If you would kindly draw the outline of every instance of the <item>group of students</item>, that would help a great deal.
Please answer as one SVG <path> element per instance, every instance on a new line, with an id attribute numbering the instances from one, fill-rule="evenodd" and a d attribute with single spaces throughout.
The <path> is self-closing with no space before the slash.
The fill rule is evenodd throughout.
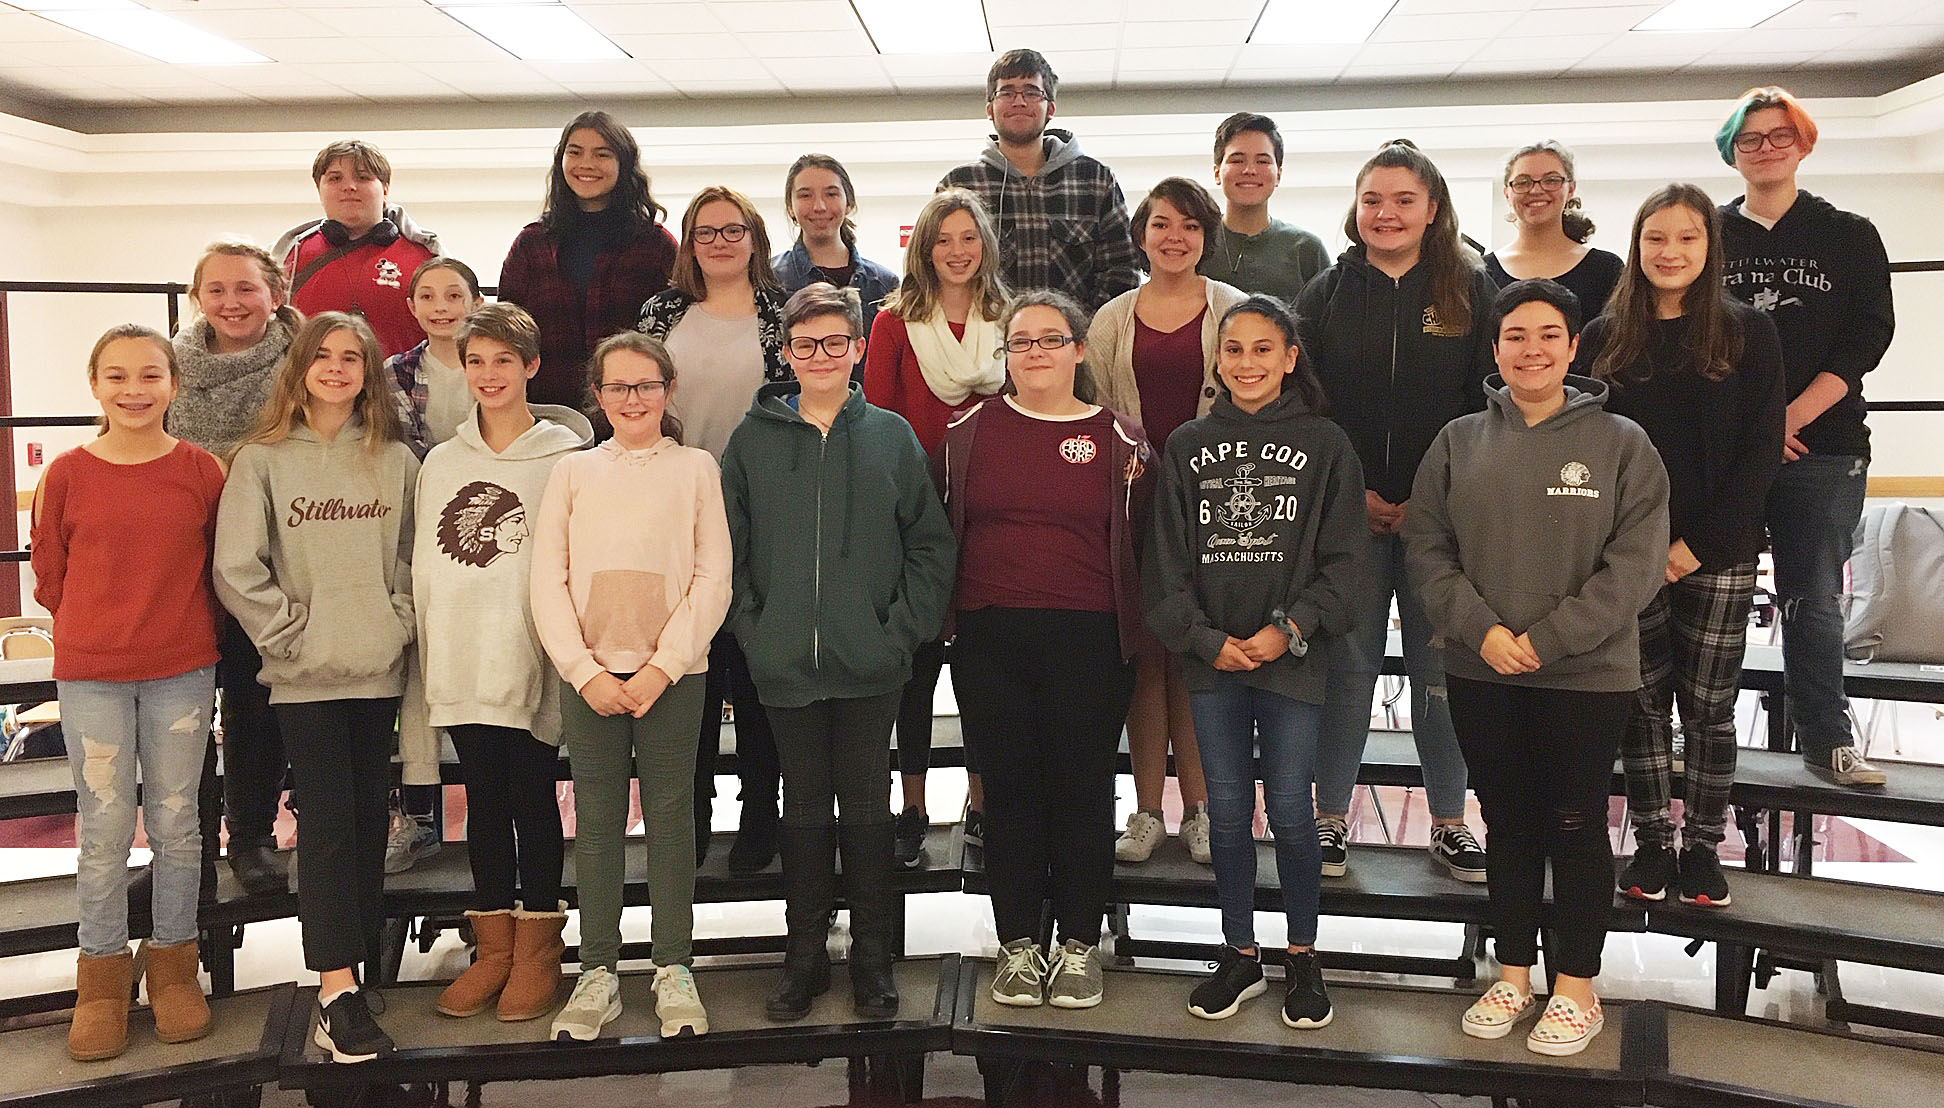
<path id="1" fill-rule="evenodd" d="M 1464 247 L 1443 175 L 1411 142 L 1389 142 L 1361 168 L 1335 263 L 1311 234 L 1267 218 L 1285 147 L 1267 116 L 1236 114 L 1215 135 L 1215 174 L 1228 210 L 1185 177 L 1160 181 L 1126 218 L 1112 175 L 1048 123 L 1057 83 L 1039 54 L 1016 50 L 995 62 L 986 88 L 995 141 L 916 215 L 901 278 L 857 255 L 850 176 L 828 156 L 799 158 L 784 190 L 801 237 L 773 262 L 762 215 L 728 187 L 703 189 L 668 233 L 627 129 L 592 111 L 562 130 L 542 219 L 519 234 L 489 306 L 473 273 L 386 201 L 390 166 L 364 143 L 333 143 L 313 167 L 327 219 L 292 231 L 285 251 L 215 243 L 191 281 L 199 316 L 173 340 L 131 324 L 105 333 L 87 365 L 104 432 L 51 464 L 35 502 L 36 598 L 55 616 L 56 666 L 79 800 L 82 927 L 72 1054 L 108 1058 L 123 1048 L 132 974 L 124 895 L 138 762 L 155 865 L 147 974 L 159 1037 L 182 1042 L 209 1029 L 194 950 L 210 709 L 221 686 L 231 865 L 248 886 L 282 887 L 270 826 L 289 764 L 305 965 L 320 974 L 318 1043 L 344 1062 L 392 1050 L 357 983 L 392 846 L 403 846 L 386 808 L 394 731 L 406 789 L 436 785 L 439 729 L 452 736 L 467 791 L 476 961 L 439 996 L 440 1012 L 523 1021 L 555 1010 L 563 949 L 557 747 L 572 759 L 582 971 L 549 1036 L 592 1040 L 618 1013 L 624 831 L 639 780 L 662 1034 L 707 1032 L 689 941 L 723 701 L 734 704 L 744 812 L 731 870 L 783 863 L 789 940 L 769 1016 L 798 1020 L 832 981 L 827 932 L 839 892 L 850 909 L 853 1006 L 868 1019 L 895 1014 L 893 873 L 921 862 L 932 701 L 947 640 L 971 773 L 965 838 L 983 848 L 1000 951 L 991 993 L 1002 1004 L 1089 1008 L 1105 996 L 1099 938 L 1115 860 L 1142 861 L 1166 838 L 1159 807 L 1171 748 L 1186 808 L 1180 837 L 1215 873 L 1225 948 L 1188 1008 L 1218 1020 L 1267 988 L 1254 926 L 1256 780 L 1261 779 L 1287 920 L 1285 1023 L 1316 1028 L 1333 1014 L 1314 953 L 1320 878 L 1346 872 L 1346 819 L 1395 597 L 1440 865 L 1488 886 L 1502 977 L 1463 1018 L 1466 1033 L 1495 1039 L 1538 1010 L 1530 980 L 1550 866 L 1557 981 L 1527 1044 L 1545 1054 L 1578 1052 L 1602 1027 L 1595 978 L 1615 879 L 1605 817 L 1608 774 L 1621 751 L 1639 848 L 1619 884 L 1630 896 L 1729 905 L 1717 851 L 1734 767 L 1733 708 L 1759 550 L 1774 545 L 1789 683 L 1805 760 L 1846 785 L 1882 782 L 1847 742 L 1836 595 L 1868 459 L 1859 381 L 1887 348 L 1892 325 L 1886 256 L 1871 224 L 1794 186 L 1816 127 L 1786 91 L 1752 89 L 1716 137 L 1749 192 L 1723 209 L 1690 184 L 1658 189 L 1635 214 L 1627 259 L 1589 248 L 1570 153 L 1552 141 L 1517 150 L 1504 167 L 1516 242 L 1481 261 Z M 1112 830 L 1118 738 L 1128 726 L 1138 806 L 1118 842 Z M 1673 704 L 1686 731 L 1686 805 L 1678 855 L 1669 801 Z M 1464 826 L 1466 787 L 1478 792 L 1491 853 Z M 905 807 L 886 803 L 894 729 Z"/>

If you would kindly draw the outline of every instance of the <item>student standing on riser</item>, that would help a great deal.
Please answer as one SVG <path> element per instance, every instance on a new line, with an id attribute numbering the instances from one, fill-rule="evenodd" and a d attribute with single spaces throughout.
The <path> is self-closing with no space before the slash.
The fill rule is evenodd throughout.
<path id="1" fill-rule="evenodd" d="M 853 218 L 858 202 L 849 173 L 838 160 L 828 155 L 812 153 L 798 157 L 787 172 L 784 193 L 786 215 L 800 232 L 794 244 L 771 260 L 786 293 L 793 293 L 818 282 L 857 291 L 867 327 L 874 320 L 882 300 L 899 285 L 899 277 L 884 266 L 861 255 L 857 248 L 857 228 Z M 866 367 L 861 358 L 853 370 L 852 378 L 861 383 Z"/>
<path id="2" fill-rule="evenodd" d="M 1217 128 L 1214 143 L 1214 178 L 1227 204 L 1222 220 L 1208 232 L 1207 245 L 1198 268 L 1203 275 L 1246 292 L 1268 294 L 1292 306 L 1309 280 L 1330 266 L 1330 257 L 1322 241 L 1313 233 L 1269 216 L 1268 204 L 1282 178 L 1285 142 L 1271 117 L 1243 111 L 1227 118 Z"/>
<path id="3" fill-rule="evenodd" d="M 1507 157 L 1502 174 L 1502 193 L 1508 205 L 1506 220 L 1518 227 L 1514 243 L 1484 256 L 1485 270 L 1501 289 L 1519 279 L 1546 278 L 1558 281 L 1578 296 L 1583 315 L 1589 323 L 1603 311 L 1624 269 L 1623 259 L 1613 253 L 1585 245 L 1595 229 L 1577 195 L 1573 154 L 1558 142 L 1549 139 L 1523 146 Z"/>

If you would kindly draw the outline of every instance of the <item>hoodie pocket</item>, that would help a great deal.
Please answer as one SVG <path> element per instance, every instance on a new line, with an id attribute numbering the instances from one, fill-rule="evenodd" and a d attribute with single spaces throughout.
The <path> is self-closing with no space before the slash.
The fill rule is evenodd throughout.
<path id="1" fill-rule="evenodd" d="M 884 622 L 885 614 L 860 585 L 850 584 L 826 604 L 821 636 L 822 672 L 833 675 L 843 675 L 862 683 L 874 683 L 896 679 L 907 662 L 906 656 L 893 642 Z"/>
<path id="2" fill-rule="evenodd" d="M 397 617 L 388 592 L 381 584 L 372 583 L 312 594 L 307 620 L 288 669 L 298 680 L 337 683 L 378 677 L 394 670 L 411 639 Z"/>
<path id="3" fill-rule="evenodd" d="M 588 645 L 598 654 L 605 651 L 653 653 L 672 612 L 665 575 L 658 573 L 635 570 L 606 570 L 593 573 L 581 615 L 582 628 Z"/>

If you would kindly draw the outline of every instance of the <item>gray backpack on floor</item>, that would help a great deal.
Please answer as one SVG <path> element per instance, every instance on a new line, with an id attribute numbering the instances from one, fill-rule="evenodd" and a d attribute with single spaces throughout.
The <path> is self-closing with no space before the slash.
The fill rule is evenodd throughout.
<path id="1" fill-rule="evenodd" d="M 1851 586 L 1845 630 L 1846 653 L 1853 660 L 1931 664 L 1944 664 L 1944 514 L 1898 502 L 1870 507 L 1862 515 L 1850 564 Z"/>

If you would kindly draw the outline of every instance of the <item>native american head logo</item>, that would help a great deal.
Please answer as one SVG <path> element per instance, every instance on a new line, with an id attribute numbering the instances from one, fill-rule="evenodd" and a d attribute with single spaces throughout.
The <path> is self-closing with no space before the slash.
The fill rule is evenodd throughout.
<path id="1" fill-rule="evenodd" d="M 1589 468 L 1581 462 L 1573 461 L 1565 464 L 1559 474 L 1561 482 L 1568 487 L 1578 487 L 1584 485 L 1591 477 Z"/>
<path id="2" fill-rule="evenodd" d="M 476 567 L 486 567 L 504 555 L 516 552 L 530 534 L 524 505 L 513 491 L 489 482 L 475 481 L 462 486 L 440 512 L 436 535 L 439 549 L 459 563 Z"/>

